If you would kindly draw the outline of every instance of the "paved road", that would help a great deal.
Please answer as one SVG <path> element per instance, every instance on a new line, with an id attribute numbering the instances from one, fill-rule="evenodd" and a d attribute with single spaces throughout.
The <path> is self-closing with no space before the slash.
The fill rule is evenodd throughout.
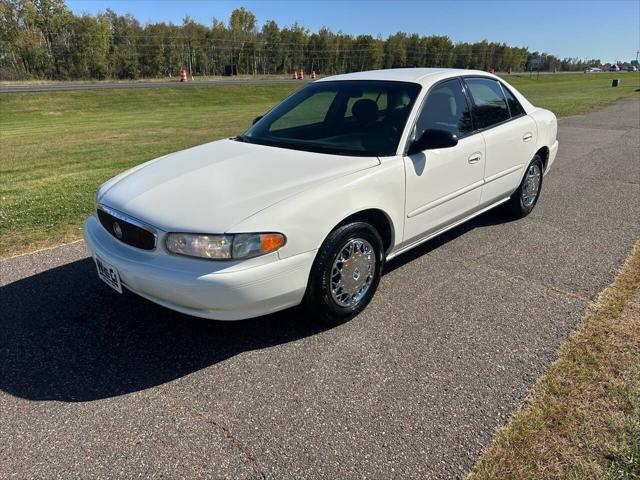
<path id="1" fill-rule="evenodd" d="M 497 427 L 520 405 L 536 377 L 548 367 L 558 346 L 579 321 L 588 301 L 609 283 L 640 233 L 640 101 L 623 102 L 597 113 L 561 120 L 559 157 L 553 173 L 545 179 L 542 198 L 534 214 L 513 223 L 492 212 L 389 264 L 376 297 L 367 311 L 346 325 L 323 331 L 306 322 L 303 313 L 295 310 L 258 319 L 230 324 L 205 321 L 174 313 L 128 294 L 124 299 L 100 284 L 81 243 L 1 262 L 0 371 L 0 477 L 79 478 L 147 477 L 280 478 L 459 478 L 469 470 Z"/>
<path id="2" fill-rule="evenodd" d="M 311 79 L 306 76 L 304 80 L 282 79 L 246 79 L 196 80 L 185 83 L 180 83 L 177 79 L 172 81 L 107 81 L 85 82 L 57 82 L 38 84 L 0 84 L 0 93 L 41 92 L 57 91 L 121 89 L 144 88 L 174 87 L 207 86 L 239 84 L 262 84 L 295 83 L 307 83 Z M 533 75 L 554 75 L 553 72 L 513 72 L 512 74 L 500 73 L 499 74 L 507 77 L 510 75 L 520 76 Z M 573 74 L 582 72 L 557 72 L 556 74 Z"/>
<path id="3" fill-rule="evenodd" d="M 177 81 L 131 81 L 109 82 L 66 82 L 42 84 L 0 84 L 0 93 L 42 92 L 59 91 L 88 90 L 131 89 L 135 88 L 151 88 L 170 87 L 183 88 L 195 86 L 233 85 L 240 84 L 258 84 L 305 83 L 310 80 L 268 79 L 245 80 L 235 79 L 228 80 L 198 80 L 181 83 Z"/>

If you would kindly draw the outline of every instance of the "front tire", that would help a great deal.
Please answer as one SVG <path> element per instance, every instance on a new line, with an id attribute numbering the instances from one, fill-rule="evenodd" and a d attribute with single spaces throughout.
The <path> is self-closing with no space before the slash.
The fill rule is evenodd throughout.
<path id="1" fill-rule="evenodd" d="M 354 222 L 339 227 L 330 233 L 318 252 L 311 271 L 303 305 L 312 316 L 325 324 L 336 325 L 346 322 L 361 312 L 368 305 L 378 286 L 384 261 L 383 244 L 379 233 L 369 224 L 362 222 Z"/>
<path id="2" fill-rule="evenodd" d="M 526 171 L 521 183 L 518 188 L 512 195 L 506 206 L 510 214 L 517 219 L 526 217 L 535 207 L 539 198 L 542 187 L 544 167 L 541 157 L 536 154 L 527 167 Z"/>

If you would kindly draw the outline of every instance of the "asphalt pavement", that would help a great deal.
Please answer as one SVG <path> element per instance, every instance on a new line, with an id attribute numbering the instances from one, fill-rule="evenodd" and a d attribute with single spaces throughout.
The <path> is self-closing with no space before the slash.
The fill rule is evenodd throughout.
<path id="1" fill-rule="evenodd" d="M 252 78 L 243 78 L 213 79 L 205 80 L 201 79 L 191 80 L 185 83 L 179 82 L 177 78 L 173 80 L 132 80 L 110 81 L 66 81 L 43 83 L 28 83 L 22 82 L 13 84 L 9 83 L 0 84 L 0 93 L 40 92 L 86 90 L 100 90 L 146 88 L 174 87 L 207 86 L 241 84 L 262 84 L 295 83 L 306 83 L 312 80 L 308 75 L 302 80 L 287 79 Z M 515 72 L 508 74 L 500 72 L 501 75 L 549 75 L 579 73 L 581 72 Z"/>
<path id="2" fill-rule="evenodd" d="M 170 81 L 110 81 L 88 82 L 71 82 L 43 83 L 39 84 L 31 83 L 9 84 L 0 84 L 0 93 L 50 92 L 55 91 L 96 90 L 130 89 L 143 88 L 155 88 L 166 87 L 185 88 L 195 86 L 207 86 L 224 85 L 269 84 L 305 83 L 311 80 L 307 79 L 300 80 L 288 79 L 235 79 L 231 78 L 227 80 L 222 79 L 210 80 L 192 80 L 185 83 L 178 82 L 178 79 Z"/>
<path id="3" fill-rule="evenodd" d="M 554 168 L 544 181 L 541 202 L 528 218 L 512 222 L 492 211 L 389 263 L 377 294 L 365 312 L 347 324 L 331 329 L 317 328 L 298 309 L 238 323 L 213 322 L 177 314 L 129 294 L 122 297 L 100 282 L 81 242 L 0 262 L 0 478 L 226 478 L 237 479 L 394 478 L 439 479 L 460 478 L 470 469 L 495 432 L 523 401 L 536 379 L 555 358 L 557 348 L 579 321 L 589 301 L 611 282 L 640 232 L 640 100 L 628 100 L 591 114 L 560 120 L 560 150 Z"/>

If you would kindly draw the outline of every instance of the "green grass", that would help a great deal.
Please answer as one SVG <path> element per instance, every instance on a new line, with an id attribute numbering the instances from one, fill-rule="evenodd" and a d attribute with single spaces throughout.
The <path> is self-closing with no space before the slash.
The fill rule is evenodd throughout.
<path id="1" fill-rule="evenodd" d="M 81 223 L 92 208 L 94 193 L 98 185 L 119 172 L 149 159 L 192 146 L 243 132 L 250 125 L 252 118 L 264 112 L 298 87 L 298 85 L 229 86 L 11 94 L 0 95 L 0 201 L 0 257 L 81 237 Z"/>
<path id="2" fill-rule="evenodd" d="M 256 114 L 261 114 L 299 86 L 295 84 L 273 85 L 240 85 L 172 88 L 9 94 L 0 94 L 0 258 L 81 237 L 81 223 L 93 207 L 93 195 L 98 185 L 115 174 L 144 161 L 173 151 L 243 132 Z M 639 74 L 623 73 L 619 74 L 585 74 L 530 77 L 526 75 L 507 78 L 535 104 L 549 108 L 561 116 L 585 112 L 625 97 L 640 96 L 636 91 L 640 86 Z M 612 77 L 622 78 L 622 88 L 610 88 Z"/>
<path id="3" fill-rule="evenodd" d="M 553 480 L 557 479 L 594 480 L 640 480 L 640 239 L 612 285 L 600 294 L 598 301 L 591 307 L 578 327 L 560 347 L 558 358 L 546 374 L 538 379 L 536 386 L 525 407 L 517 412 L 506 426 L 499 431 L 470 474 L 468 480 Z"/>
<path id="4" fill-rule="evenodd" d="M 634 96 L 640 99 L 640 72 L 617 72 L 619 73 L 569 74 L 545 75 L 538 76 L 529 74 L 505 76 L 505 80 L 522 92 L 534 105 L 550 109 L 559 117 L 581 114 L 603 107 L 620 99 Z M 621 79 L 621 86 L 616 88 L 610 87 L 614 78 Z"/>

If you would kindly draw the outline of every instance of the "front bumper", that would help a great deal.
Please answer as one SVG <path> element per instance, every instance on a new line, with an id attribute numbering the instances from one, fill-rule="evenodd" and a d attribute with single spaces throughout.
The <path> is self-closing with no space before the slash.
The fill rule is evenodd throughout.
<path id="1" fill-rule="evenodd" d="M 84 236 L 86 244 L 93 255 L 97 255 L 117 269 L 123 285 L 129 290 L 149 300 L 176 311 L 199 317 L 221 320 L 238 320 L 267 314 L 300 304 L 305 292 L 309 274 L 316 252 L 311 251 L 283 259 L 278 258 L 277 252 L 243 262 L 211 261 L 173 255 L 163 250 L 162 245 L 158 245 L 154 251 L 144 251 L 125 244 L 116 239 L 103 228 L 95 216 L 90 216 L 84 224 Z"/>

